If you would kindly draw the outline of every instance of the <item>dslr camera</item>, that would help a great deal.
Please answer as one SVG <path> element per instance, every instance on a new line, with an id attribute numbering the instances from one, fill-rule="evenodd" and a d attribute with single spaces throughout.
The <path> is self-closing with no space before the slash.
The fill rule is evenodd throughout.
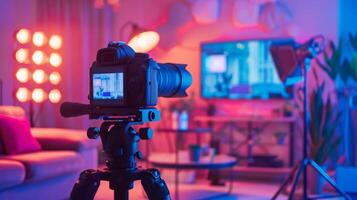
<path id="1" fill-rule="evenodd" d="M 137 53 L 130 47 L 122 42 L 110 42 L 107 47 L 98 50 L 95 60 L 90 69 L 90 93 L 89 95 L 90 105 L 77 104 L 73 103 L 63 103 L 61 110 L 62 115 L 66 117 L 70 117 L 87 114 L 93 119 L 117 116 L 126 116 L 132 113 L 138 114 L 137 111 L 144 112 L 153 112 L 154 116 L 157 109 L 151 109 L 157 105 L 158 97 L 183 97 L 187 96 L 186 89 L 191 85 L 192 81 L 191 75 L 186 69 L 186 64 L 162 63 L 157 63 L 145 53 Z M 140 114 L 138 115 L 146 116 L 150 116 L 150 113 Z M 156 118 L 156 120 L 147 120 L 150 121 L 156 121 L 160 119 Z"/>
<path id="2" fill-rule="evenodd" d="M 109 43 L 107 48 L 100 49 L 97 53 L 96 60 L 91 67 L 90 72 L 90 104 L 96 106 L 111 106 L 139 108 L 154 106 L 157 104 L 157 100 L 159 96 L 168 97 L 182 97 L 187 96 L 185 89 L 191 85 L 191 76 L 185 68 L 187 66 L 183 64 L 158 63 L 151 59 L 148 54 L 142 53 L 136 53 L 128 46 L 122 43 Z"/>

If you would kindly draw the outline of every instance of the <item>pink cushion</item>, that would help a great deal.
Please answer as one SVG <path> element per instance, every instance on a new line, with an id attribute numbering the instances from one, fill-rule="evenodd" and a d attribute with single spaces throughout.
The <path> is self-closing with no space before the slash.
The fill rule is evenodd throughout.
<path id="1" fill-rule="evenodd" d="M 31 135 L 30 126 L 29 122 L 24 119 L 19 119 L 3 115 L 0 115 L 0 137 L 3 143 L 4 147 L 5 153 L 11 155 L 29 152 L 32 152 L 41 150 L 41 147 L 37 140 Z"/>

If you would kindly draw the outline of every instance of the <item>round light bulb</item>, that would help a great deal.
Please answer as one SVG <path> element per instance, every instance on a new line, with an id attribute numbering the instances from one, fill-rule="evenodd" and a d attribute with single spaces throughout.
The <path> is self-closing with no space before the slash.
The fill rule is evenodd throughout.
<path id="1" fill-rule="evenodd" d="M 46 37 L 43 32 L 35 32 L 33 35 L 32 41 L 35 46 L 39 47 L 43 46 L 46 42 Z"/>
<path id="2" fill-rule="evenodd" d="M 30 92 L 27 88 L 23 87 L 22 87 L 18 88 L 18 89 L 16 93 L 16 97 L 19 102 L 26 102 L 30 100 L 30 96 L 31 96 Z"/>
<path id="3" fill-rule="evenodd" d="M 62 96 L 60 91 L 58 89 L 54 89 L 52 90 L 51 90 L 49 94 L 49 98 L 50 102 L 55 103 L 61 102 L 60 101 Z"/>
<path id="4" fill-rule="evenodd" d="M 16 78 L 19 82 L 24 83 L 28 82 L 30 78 L 30 71 L 26 68 L 21 68 L 17 70 L 16 74 Z"/>
<path id="5" fill-rule="evenodd" d="M 55 67 L 59 67 L 62 63 L 62 57 L 57 53 L 51 53 L 49 61 L 52 66 Z"/>
<path id="6" fill-rule="evenodd" d="M 46 96 L 46 94 L 43 89 L 39 88 L 37 88 L 33 90 L 32 95 L 32 100 L 37 103 L 41 103 L 45 100 Z"/>
<path id="7" fill-rule="evenodd" d="M 44 83 L 46 80 L 46 72 L 45 74 L 44 70 L 40 69 L 38 69 L 34 71 L 33 74 L 32 78 L 35 83 L 40 84 Z"/>
<path id="8" fill-rule="evenodd" d="M 31 34 L 29 30 L 27 29 L 20 29 L 16 34 L 16 38 L 19 43 L 21 44 L 25 44 L 29 42 L 30 42 L 31 38 Z"/>
<path id="9" fill-rule="evenodd" d="M 17 50 L 15 54 L 16 61 L 20 63 L 28 63 L 29 59 L 28 56 L 29 58 L 29 50 L 27 49 L 21 48 Z"/>
<path id="10" fill-rule="evenodd" d="M 58 49 L 61 48 L 62 44 L 62 40 L 61 36 L 57 35 L 52 35 L 50 38 L 49 43 L 50 47 L 54 49 Z"/>
<path id="11" fill-rule="evenodd" d="M 43 51 L 37 50 L 33 53 L 32 57 L 32 61 L 37 65 L 40 65 L 45 63 L 45 55 Z"/>
<path id="12" fill-rule="evenodd" d="M 59 84 L 61 80 L 61 76 L 60 73 L 56 72 L 54 72 L 50 74 L 49 79 L 50 83 L 54 85 L 58 85 Z"/>

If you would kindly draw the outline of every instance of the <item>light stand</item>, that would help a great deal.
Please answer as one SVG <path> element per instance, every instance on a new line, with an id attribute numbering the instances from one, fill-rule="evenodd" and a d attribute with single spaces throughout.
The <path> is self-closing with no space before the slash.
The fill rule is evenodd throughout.
<path id="1" fill-rule="evenodd" d="M 288 185 L 292 181 L 294 181 L 288 199 L 290 200 L 294 199 L 295 191 L 300 179 L 301 175 L 303 175 L 303 200 L 312 199 L 332 198 L 341 196 L 345 199 L 352 199 L 338 187 L 332 178 L 313 160 L 308 155 L 308 135 L 309 121 L 308 98 L 308 70 L 310 69 L 311 61 L 315 56 L 323 50 L 315 40 L 318 37 L 314 37 L 308 42 L 296 48 L 296 44 L 280 44 L 272 45 L 271 50 L 272 55 L 282 81 L 284 82 L 293 74 L 296 76 L 296 73 L 292 73 L 290 72 L 296 71 L 299 66 L 301 67 L 300 71 L 303 78 L 303 82 L 304 86 L 303 91 L 303 123 L 303 159 L 295 166 L 290 174 L 272 198 L 272 200 L 276 199 Z M 317 196 L 309 198 L 307 189 L 308 189 L 307 167 L 309 166 L 316 171 L 321 176 L 336 190 L 338 194 L 332 195 Z M 290 45 L 290 49 L 286 47 Z M 287 61 L 288 58 L 292 59 Z M 286 70 L 287 67 L 290 70 Z"/>
<path id="2" fill-rule="evenodd" d="M 35 118 L 34 105 L 33 101 L 30 101 L 29 104 L 29 117 L 30 125 L 31 127 L 35 127 Z"/>

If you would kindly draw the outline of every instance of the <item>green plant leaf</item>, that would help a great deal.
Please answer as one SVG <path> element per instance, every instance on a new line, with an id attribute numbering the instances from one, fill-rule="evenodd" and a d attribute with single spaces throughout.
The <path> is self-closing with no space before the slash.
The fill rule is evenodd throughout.
<path id="1" fill-rule="evenodd" d="M 346 59 L 344 59 L 341 65 L 340 72 L 341 79 L 346 83 L 347 82 L 350 75 L 350 65 L 348 60 Z"/>
<path id="2" fill-rule="evenodd" d="M 356 52 L 357 50 L 357 32 L 354 36 L 352 33 L 349 33 L 349 41 L 352 47 Z"/>
<path id="3" fill-rule="evenodd" d="M 355 52 L 352 56 L 351 62 L 350 62 L 349 66 L 350 70 L 349 70 L 351 75 L 354 80 L 357 80 L 357 52 Z"/>
<path id="4" fill-rule="evenodd" d="M 339 142 L 335 140 L 339 138 L 336 134 L 336 130 L 339 124 L 341 113 L 337 111 L 334 106 L 329 95 L 324 102 L 323 94 L 325 87 L 325 83 L 323 83 L 315 89 L 311 94 L 310 99 L 310 116 L 311 118 L 309 127 L 310 141 L 310 155 L 317 163 L 321 164 L 325 162 L 329 159 L 334 159 L 338 151 Z"/>
<path id="5" fill-rule="evenodd" d="M 337 73 L 331 69 L 328 65 L 323 64 L 319 59 L 316 59 L 316 61 L 318 65 L 321 69 L 327 73 L 332 80 L 336 80 L 335 79 L 337 75 Z"/>

